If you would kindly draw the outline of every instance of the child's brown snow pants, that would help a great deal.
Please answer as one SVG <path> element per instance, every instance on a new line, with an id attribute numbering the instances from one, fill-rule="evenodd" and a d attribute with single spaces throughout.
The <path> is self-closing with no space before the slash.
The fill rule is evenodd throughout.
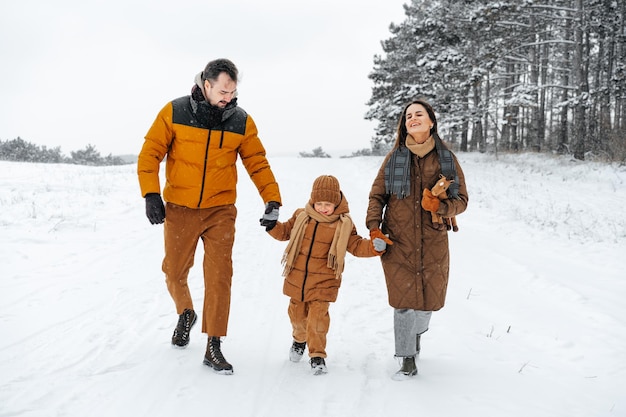
<path id="1" fill-rule="evenodd" d="M 301 302 L 290 298 L 288 310 L 289 317 L 291 321 L 293 331 L 292 335 L 294 340 L 301 343 L 306 341 L 310 357 L 319 357 L 326 358 L 326 349 L 327 335 L 330 325 L 329 306 L 330 302 L 319 301 Z"/>

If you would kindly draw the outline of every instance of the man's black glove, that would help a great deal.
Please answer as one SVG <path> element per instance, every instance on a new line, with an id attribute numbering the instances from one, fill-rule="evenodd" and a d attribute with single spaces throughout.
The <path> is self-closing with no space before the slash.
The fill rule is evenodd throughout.
<path id="1" fill-rule="evenodd" d="M 165 217 L 165 208 L 161 196 L 157 193 L 149 193 L 145 195 L 146 209 L 146 214 L 151 224 L 163 224 Z"/>
<path id="2" fill-rule="evenodd" d="M 275 226 L 279 217 L 279 210 L 280 204 L 275 201 L 269 201 L 265 206 L 265 210 L 263 215 L 260 221 L 260 225 L 266 227 L 266 231 L 272 230 Z"/>

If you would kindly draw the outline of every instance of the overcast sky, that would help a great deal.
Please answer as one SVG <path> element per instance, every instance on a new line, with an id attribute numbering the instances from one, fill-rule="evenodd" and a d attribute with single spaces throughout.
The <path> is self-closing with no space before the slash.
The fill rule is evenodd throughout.
<path id="1" fill-rule="evenodd" d="M 224 57 L 232 59 L 240 70 L 239 103 L 256 121 L 260 136 L 269 154 L 295 154 L 320 146 L 335 157 L 369 147 L 375 124 L 363 119 L 373 84 L 367 77 L 373 68 L 373 55 L 382 53 L 380 41 L 391 37 L 388 25 L 404 20 L 403 0 L 312 0 L 303 2 L 291 0 L 183 0 L 176 1 L 130 0 L 1 1 L 0 11 L 0 141 L 21 138 L 29 142 L 50 147 L 60 146 L 64 155 L 93 143 L 102 155 L 138 153 L 146 133 L 159 110 L 170 100 L 189 93 L 195 76 L 210 59 Z"/>

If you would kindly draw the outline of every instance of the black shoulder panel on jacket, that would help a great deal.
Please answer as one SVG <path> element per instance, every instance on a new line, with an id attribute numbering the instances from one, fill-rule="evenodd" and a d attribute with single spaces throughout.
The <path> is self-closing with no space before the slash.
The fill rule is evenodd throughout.
<path id="1" fill-rule="evenodd" d="M 247 117 L 248 117 L 247 113 L 243 109 L 236 107 L 233 112 L 223 123 L 223 130 L 243 135 L 245 133 Z"/>
<path id="2" fill-rule="evenodd" d="M 191 105 L 191 96 L 183 96 L 172 101 L 172 106 L 173 110 L 172 121 L 175 124 L 179 124 L 199 128 L 203 128 L 202 124 L 198 121 Z M 216 126 L 215 130 L 222 130 L 243 135 L 245 133 L 247 117 L 247 113 L 242 109 L 236 106 L 234 109 L 226 110 L 226 112 L 230 113 L 220 126 Z"/>
<path id="3" fill-rule="evenodd" d="M 185 125 L 187 126 L 200 127 L 191 107 L 190 96 L 183 96 L 172 101 L 173 112 L 172 119 L 172 123 Z"/>

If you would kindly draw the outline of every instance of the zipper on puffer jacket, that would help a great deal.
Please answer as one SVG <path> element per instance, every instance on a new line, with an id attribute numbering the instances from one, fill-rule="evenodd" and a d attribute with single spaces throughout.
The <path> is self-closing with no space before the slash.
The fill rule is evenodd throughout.
<path id="1" fill-rule="evenodd" d="M 315 227 L 312 235 L 311 242 L 305 265 L 304 277 L 302 286 L 301 301 L 304 301 L 305 291 L 305 287 L 308 276 L 308 268 L 310 257 L 311 257 L 312 249 L 315 239 L 316 232 L 319 224 L 320 223 L 316 221 Z"/>
<path id="2" fill-rule="evenodd" d="M 206 147 L 205 152 L 205 156 L 203 169 L 202 182 L 201 186 L 199 202 L 197 207 L 199 208 L 201 204 L 203 195 L 205 182 L 206 178 L 206 171 L 208 163 L 208 155 L 210 140 L 212 129 L 209 130 Z M 224 136 L 224 130 L 221 131 L 220 143 L 219 148 L 221 149 L 223 144 Z"/>
<path id="3" fill-rule="evenodd" d="M 201 204 L 203 196 L 204 189 L 206 178 L 206 171 L 208 163 L 208 157 L 209 147 L 212 129 L 209 129 L 208 134 L 205 152 L 204 161 L 203 172 L 202 177 L 200 194 L 198 203 L 197 207 L 199 208 Z"/>

